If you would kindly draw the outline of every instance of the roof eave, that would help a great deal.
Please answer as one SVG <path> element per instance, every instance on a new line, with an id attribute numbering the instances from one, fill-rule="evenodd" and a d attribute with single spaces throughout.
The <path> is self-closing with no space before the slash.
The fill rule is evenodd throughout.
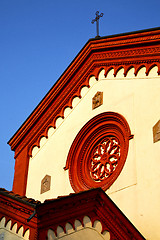
<path id="1" fill-rule="evenodd" d="M 51 102 L 55 101 L 57 97 L 60 93 L 62 89 L 66 87 L 68 77 L 70 74 L 70 79 L 72 76 L 77 70 L 84 62 L 90 55 L 91 53 L 96 51 L 99 48 L 96 48 L 98 43 L 102 43 L 104 41 L 108 40 L 108 42 L 110 41 L 121 40 L 129 37 L 132 38 L 140 35 L 152 34 L 154 31 L 154 35 L 156 32 L 160 33 L 160 27 L 156 27 L 158 28 L 155 28 L 144 30 L 113 35 L 102 37 L 92 38 L 88 40 L 88 41 L 77 55 L 73 60 L 68 67 L 59 78 L 37 106 L 25 121 L 11 138 L 8 142 L 8 143 L 11 147 L 12 150 L 15 150 L 21 140 L 27 135 L 31 128 L 32 128 L 45 112 L 48 107 L 51 103 Z"/>

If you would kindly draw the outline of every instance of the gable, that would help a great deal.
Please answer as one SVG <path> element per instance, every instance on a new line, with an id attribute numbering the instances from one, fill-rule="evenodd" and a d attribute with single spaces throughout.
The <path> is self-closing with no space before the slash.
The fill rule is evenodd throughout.
<path id="1" fill-rule="evenodd" d="M 23 194 L 25 193 L 27 175 L 28 169 L 29 159 L 32 155 L 32 150 L 34 146 L 40 147 L 40 142 L 43 137 L 48 138 L 48 130 L 57 127 L 57 121 L 61 121 L 65 117 L 65 113 L 71 108 L 76 98 L 80 99 L 82 96 L 85 89 L 90 87 L 92 80 L 91 81 L 93 75 L 97 81 L 100 72 L 103 68 L 105 77 L 110 74 L 115 77 L 121 74 L 126 78 L 128 73 L 131 73 L 134 68 L 134 77 L 141 71 L 142 67 L 145 67 L 145 76 L 148 75 L 153 66 L 157 66 L 159 71 L 159 38 L 160 30 L 158 29 L 151 30 L 127 34 L 89 40 L 88 42 L 53 87 L 21 127 L 11 139 L 9 142 L 11 149 L 15 151 L 15 158 L 19 159 L 15 165 L 15 178 L 13 188 L 16 192 Z M 21 185 L 20 187 L 19 180 L 21 174 Z"/>
<path id="2" fill-rule="evenodd" d="M 98 76 L 102 69 L 105 69 L 105 77 L 112 68 L 114 70 L 113 75 L 116 76 L 120 69 L 124 69 L 124 78 L 130 69 L 134 68 L 135 77 L 143 66 L 146 67 L 146 76 L 147 76 L 151 68 L 156 65 L 158 66 L 158 73 L 159 71 L 159 55 L 158 57 L 159 49 L 159 29 L 154 29 L 156 30 L 145 31 L 123 35 L 96 39 L 91 39 L 84 47 L 60 78 L 56 83 L 21 127 L 10 140 L 9 143 L 14 151 L 19 142 L 29 132 L 34 135 L 30 130 L 32 128 L 41 129 L 41 135 L 46 136 L 46 130 L 51 126 L 55 127 L 55 122 L 58 117 L 64 117 L 64 111 L 66 107 L 72 107 L 72 101 L 76 96 L 81 97 L 81 89 L 85 86 L 90 87 L 89 81 L 91 76 L 95 76 L 96 80 L 98 80 Z M 36 136 L 35 136 L 33 141 L 35 141 Z M 39 124 L 35 123 L 39 122 Z"/>
<path id="3" fill-rule="evenodd" d="M 9 142 L 15 153 L 15 171 L 13 189 L 16 193 L 43 200 L 47 198 L 57 197 L 59 195 L 72 193 L 98 186 L 103 187 L 102 183 L 113 179 L 108 186 L 103 188 L 112 199 L 137 228 L 149 239 L 159 239 L 159 227 L 157 219 L 160 213 L 159 198 L 159 145 L 158 130 L 152 131 L 154 126 L 158 126 L 160 113 L 159 103 L 160 99 L 159 93 L 160 89 L 159 63 L 160 59 L 160 29 L 153 29 L 140 32 L 102 38 L 92 39 L 88 42 L 57 82 Z M 107 116 L 104 121 L 100 121 L 103 114 Z M 122 125 L 129 126 L 124 132 Z M 151 201 L 154 208 L 149 208 Z M 127 145 L 127 151 L 123 151 Z M 115 172 L 117 176 L 112 178 Z M 94 128 L 90 127 L 91 122 Z M 116 173 L 119 168 L 120 172 Z"/>

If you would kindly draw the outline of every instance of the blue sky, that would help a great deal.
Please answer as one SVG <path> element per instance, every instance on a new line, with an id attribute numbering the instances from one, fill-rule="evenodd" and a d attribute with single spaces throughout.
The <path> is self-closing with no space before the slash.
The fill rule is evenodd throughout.
<path id="1" fill-rule="evenodd" d="M 95 37 L 96 33 L 96 25 L 91 23 L 97 10 L 104 13 L 104 17 L 100 19 L 100 36 L 104 36 L 121 33 L 157 27 L 160 27 L 160 13 L 159 15 L 160 4 L 160 0 L 136 0 L 132 1 L 124 0 L 114 0 L 110 1 L 104 0 L 63 0 L 59 1 L 51 0 L 0 0 L 0 81 L 1 85 L 0 104 L 0 111 L 1 115 L 0 122 L 0 187 L 4 187 L 8 190 L 12 190 L 12 186 L 14 171 L 14 154 L 7 143 L 12 136 L 34 109 L 48 91 L 89 39 Z"/>

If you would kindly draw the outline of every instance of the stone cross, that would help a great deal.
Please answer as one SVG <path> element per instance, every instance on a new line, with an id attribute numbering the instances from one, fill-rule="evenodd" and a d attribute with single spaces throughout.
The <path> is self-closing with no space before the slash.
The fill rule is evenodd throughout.
<path id="1" fill-rule="evenodd" d="M 100 37 L 99 34 L 99 19 L 101 16 L 102 18 L 104 14 L 102 12 L 100 15 L 98 10 L 96 13 L 96 18 L 92 20 L 91 24 L 92 23 L 93 25 L 95 21 L 96 22 L 97 36 L 95 37 Z"/>

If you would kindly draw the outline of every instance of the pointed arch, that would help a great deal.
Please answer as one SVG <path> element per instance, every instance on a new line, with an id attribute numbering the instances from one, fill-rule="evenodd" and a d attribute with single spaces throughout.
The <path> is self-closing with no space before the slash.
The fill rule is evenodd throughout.
<path id="1" fill-rule="evenodd" d="M 146 65 L 144 64 L 142 64 L 135 67 L 135 76 L 137 76 L 139 71 L 143 68 L 145 67 L 146 69 Z"/>

